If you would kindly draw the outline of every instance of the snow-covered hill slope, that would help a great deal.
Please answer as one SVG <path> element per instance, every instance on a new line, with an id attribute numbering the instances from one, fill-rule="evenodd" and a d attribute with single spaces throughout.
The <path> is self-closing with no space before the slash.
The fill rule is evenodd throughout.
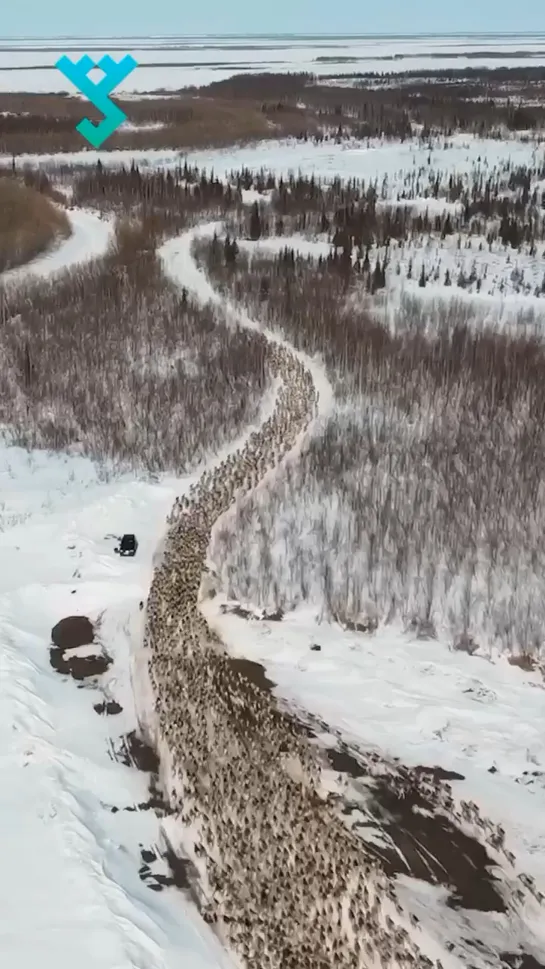
<path id="1" fill-rule="evenodd" d="M 198 968 L 224 965 L 221 951 L 189 903 L 174 889 L 156 895 L 139 877 L 141 852 L 160 841 L 159 821 L 153 811 L 134 811 L 134 805 L 148 800 L 147 776 L 111 758 L 120 736 L 136 729 L 136 720 L 131 683 L 131 654 L 139 642 L 138 603 L 147 593 L 156 543 L 180 484 L 166 480 L 159 485 L 136 480 L 131 476 L 106 482 L 86 459 L 0 448 L 0 744 L 0 854 L 2 858 L 0 950 L 7 965 L 19 969 L 35 965 L 89 969 L 166 969 L 183 964 Z M 100 638 L 113 663 L 96 688 L 59 675 L 49 664 L 50 629 L 63 617 L 75 614 L 96 618 L 103 613 Z M 140 543 L 137 559 L 119 559 L 113 552 L 115 541 L 108 534 L 135 531 Z M 117 716 L 100 716 L 93 706 L 114 699 L 123 709 Z"/>

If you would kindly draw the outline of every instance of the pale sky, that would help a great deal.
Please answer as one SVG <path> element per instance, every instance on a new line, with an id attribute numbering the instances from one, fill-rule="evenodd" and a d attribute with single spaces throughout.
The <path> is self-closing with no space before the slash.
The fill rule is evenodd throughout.
<path id="1" fill-rule="evenodd" d="M 343 0 L 342 4 L 327 0 L 277 0 L 265 3 L 254 0 L 203 0 L 199 4 L 182 0 L 163 0 L 159 3 L 148 0 L 59 0 L 25 0 L 19 2 L 2 2 L 0 46 L 3 38 L 14 36 L 125 36 L 129 35 L 241 33 L 313 33 L 402 34 L 456 32 L 499 32 L 526 33 L 545 31 L 545 0 L 460 0 L 448 3 L 441 0 Z"/>

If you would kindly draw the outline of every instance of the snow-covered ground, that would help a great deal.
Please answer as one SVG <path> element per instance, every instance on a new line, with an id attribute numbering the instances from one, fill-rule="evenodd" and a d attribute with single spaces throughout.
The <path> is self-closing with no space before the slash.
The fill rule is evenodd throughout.
<path id="1" fill-rule="evenodd" d="M 11 968 L 25 969 L 32 958 L 64 969 L 78 960 L 83 969 L 166 969 L 182 964 L 194 969 L 228 965 L 228 959 L 192 908 L 178 892 L 155 894 L 139 879 L 140 849 L 160 841 L 160 823 L 153 812 L 121 810 L 147 799 L 146 777 L 109 756 L 118 736 L 135 728 L 139 716 L 131 676 L 141 633 L 138 603 L 147 596 L 153 565 L 172 503 L 197 478 L 148 480 L 110 474 L 79 456 L 26 452 L 2 444 L 0 451 L 0 813 L 3 820 L 0 850 L 4 863 L 0 948 Z M 545 687 L 540 673 L 528 674 L 501 661 L 449 652 L 444 643 L 415 641 L 400 629 L 386 628 L 369 637 L 319 622 L 314 613 L 300 611 L 278 623 L 246 621 L 220 614 L 221 596 L 205 604 L 206 615 L 233 653 L 263 663 L 281 697 L 322 718 L 351 745 L 374 749 L 411 765 L 437 765 L 465 776 L 452 784 L 456 798 L 474 799 L 485 815 L 504 825 L 517 870 L 531 873 L 545 892 L 545 839 L 542 819 L 545 806 Z M 221 173 L 243 166 L 363 178 L 387 175 L 393 198 L 409 172 L 427 165 L 429 153 L 415 145 L 319 146 L 289 142 L 191 156 L 191 161 Z M 49 664 L 50 629 L 58 620 L 72 613 L 102 619 L 100 637 L 113 662 L 98 688 L 82 687 L 56 673 Z M 105 253 L 113 226 L 92 213 L 71 210 L 72 236 L 52 253 L 9 276 L 14 284 L 32 273 L 43 276 Z M 451 147 L 434 148 L 432 166 L 466 173 L 474 165 L 496 166 L 506 158 L 529 165 L 537 158 L 533 144 L 455 138 Z M 164 269 L 201 299 L 219 300 L 190 255 L 194 231 L 162 247 Z M 444 909 L 426 885 L 411 886 L 412 903 L 437 910 L 439 942 L 452 930 Z M 107 535 L 135 532 L 140 544 L 136 559 L 119 560 Z M 545 936 L 530 906 L 524 914 L 526 939 L 539 957 L 545 950 Z M 100 717 L 92 706 L 103 699 L 116 699 L 124 709 L 117 717 Z M 161 165 L 178 163 L 177 153 L 125 153 Z M 316 363 L 322 408 L 330 407 L 330 388 Z M 296 247 L 316 255 L 325 246 L 295 239 Z M 230 305 L 228 317 L 248 325 L 252 322 Z M 86 161 L 109 158 L 106 152 L 81 152 Z M 498 918 L 498 933 L 508 931 Z"/>
<path id="2" fill-rule="evenodd" d="M 475 326 L 515 326 L 519 335 L 542 335 L 545 316 L 545 249 L 540 242 L 534 254 L 530 254 L 528 245 L 522 246 L 520 252 L 504 246 L 501 240 L 495 240 L 490 248 L 486 239 L 478 236 L 463 237 L 463 244 L 458 248 L 458 234 L 443 239 L 435 235 L 421 243 L 419 239 L 400 247 L 395 240 L 390 243 L 386 273 L 386 290 L 382 298 L 387 320 L 393 325 L 397 323 L 399 308 L 405 297 L 412 297 L 418 302 L 427 329 L 433 332 L 439 320 L 445 316 L 445 305 L 457 302 L 464 317 Z M 276 256 L 288 246 L 303 257 L 326 258 L 333 250 L 325 234 L 314 240 L 298 235 L 277 237 L 266 237 L 256 242 L 244 239 L 238 240 L 239 248 L 250 256 Z M 365 298 L 357 282 L 349 300 L 357 305 Z M 371 253 L 371 269 L 377 256 L 383 261 L 387 253 L 383 246 Z M 425 287 L 419 285 L 423 266 L 426 279 Z M 420 200 L 423 209 L 426 200 Z M 353 260 L 358 255 L 354 249 Z M 463 275 L 465 282 L 460 284 Z"/>
<path id="3" fill-rule="evenodd" d="M 214 173 L 221 178 L 245 168 L 255 172 L 262 170 L 285 176 L 291 172 L 330 180 L 336 177 L 369 181 L 378 180 L 379 199 L 383 198 L 398 200 L 403 192 L 413 191 L 416 185 L 428 189 L 431 197 L 431 182 L 438 174 L 443 189 L 452 173 L 468 178 L 478 171 L 487 176 L 508 162 L 512 167 L 533 166 L 542 163 L 545 147 L 530 139 L 523 141 L 514 137 L 498 140 L 458 134 L 450 138 L 436 138 L 431 147 L 414 138 L 403 143 L 374 139 L 364 142 L 349 139 L 340 144 L 331 141 L 318 144 L 293 139 L 264 141 L 245 146 L 193 152 L 186 155 L 178 150 L 149 149 L 135 150 L 86 150 L 45 155 L 21 154 L 17 163 L 54 171 L 64 165 L 95 165 L 99 159 L 104 166 L 118 167 L 129 166 L 133 160 L 143 167 L 168 169 L 184 163 L 185 157 L 190 164 Z M 431 216 L 450 207 L 443 202 L 430 198 L 426 200 Z M 10 164 L 11 156 L 0 156 L 0 164 Z"/>
<path id="4" fill-rule="evenodd" d="M 196 969 L 228 965 L 211 934 L 179 893 L 154 894 L 139 878 L 140 850 L 160 842 L 160 823 L 153 811 L 123 811 L 148 799 L 146 776 L 112 759 L 110 749 L 120 735 L 135 728 L 136 716 L 131 685 L 131 654 L 139 642 L 138 601 L 147 594 L 155 548 L 168 510 L 181 487 L 168 479 L 157 485 L 127 477 L 103 481 L 96 467 L 81 457 L 37 453 L 1 446 L 0 451 L 0 725 L 0 851 L 3 863 L 0 946 L 6 964 L 18 969 L 37 964 L 96 969 L 165 969 L 187 963 Z M 103 613 L 100 638 L 114 662 L 98 689 L 83 688 L 52 670 L 49 661 L 50 632 L 62 617 L 77 614 L 96 620 Z M 113 552 L 114 541 L 104 536 L 133 530 L 141 541 L 137 559 L 119 559 Z M 93 706 L 113 698 L 124 708 L 117 717 L 99 716 Z"/>
<path id="5" fill-rule="evenodd" d="M 0 946 L 6 965 L 19 969 L 35 964 L 102 969 L 169 969 L 182 964 L 195 969 L 228 969 L 229 960 L 190 902 L 173 889 L 156 895 L 139 877 L 142 850 L 161 843 L 161 824 L 154 811 L 133 810 L 149 798 L 148 777 L 111 756 L 121 736 L 138 727 L 132 680 L 133 658 L 141 638 L 139 602 L 147 596 L 156 550 L 175 497 L 191 485 L 198 473 L 181 481 L 165 477 L 153 482 L 99 468 L 81 456 L 24 451 L 7 445 L 7 438 L 0 443 L 0 846 L 2 862 Z M 83 615 L 99 623 L 99 640 L 114 662 L 95 688 L 58 675 L 50 665 L 49 649 L 52 626 L 67 615 Z M 70 211 L 73 235 L 55 251 L 25 269 L 28 275 L 45 276 L 103 254 L 110 240 L 112 226 L 88 211 Z M 113 535 L 134 531 L 140 540 L 137 559 L 121 559 L 115 556 Z M 114 699 L 123 709 L 117 716 L 99 716 L 93 705 Z M 26 276 L 23 269 L 17 271 L 18 282 Z"/>
<path id="6" fill-rule="evenodd" d="M 530 254 L 528 246 L 523 246 L 520 253 L 497 240 L 489 247 L 486 239 L 477 236 L 463 237 L 463 243 L 459 249 L 457 235 L 443 240 L 431 237 L 422 245 L 408 244 L 401 249 L 393 244 L 386 276 L 388 297 L 391 312 L 405 293 L 422 301 L 430 320 L 434 313 L 439 320 L 442 302 L 455 300 L 471 305 L 476 320 L 494 326 L 513 323 L 521 336 L 524 328 L 528 334 L 542 333 L 545 314 L 545 251 L 541 243 L 536 248 L 535 254 Z M 423 269 L 426 282 L 424 288 L 420 284 Z M 378 254 L 384 258 L 384 250 Z"/>
<path id="7" fill-rule="evenodd" d="M 418 174 L 423 183 L 433 171 L 444 173 L 447 180 L 450 173 L 467 175 L 477 168 L 487 173 L 508 161 L 513 165 L 532 165 L 543 158 L 544 149 L 531 140 L 523 142 L 514 138 L 503 140 L 484 139 L 459 134 L 447 139 L 441 138 L 434 140 L 431 149 L 415 139 L 400 143 L 372 139 L 366 142 L 348 140 L 340 144 L 329 142 L 318 144 L 293 140 L 263 142 L 253 145 L 190 154 L 187 161 L 201 168 L 212 169 L 220 177 L 232 171 L 247 168 L 253 171 L 265 170 L 284 175 L 290 172 L 330 179 L 335 177 L 371 180 L 378 179 L 379 198 L 381 197 L 382 179 L 387 179 L 388 198 L 397 198 Z"/>
<path id="8" fill-rule="evenodd" d="M 235 36 L 179 37 L 90 39 L 62 38 L 41 41 L 20 39 L 4 42 L 0 54 L 0 91 L 73 91 L 72 86 L 53 66 L 60 55 L 67 52 L 73 59 L 89 52 L 97 61 L 106 52 L 117 58 L 131 52 L 139 66 L 120 86 L 120 92 L 175 90 L 188 85 L 203 85 L 230 77 L 235 73 L 306 71 L 324 76 L 354 72 L 396 73 L 403 71 L 437 70 L 451 68 L 543 66 L 545 59 L 543 34 L 536 33 L 531 35 L 497 35 L 489 34 L 449 37 L 365 37 Z"/>

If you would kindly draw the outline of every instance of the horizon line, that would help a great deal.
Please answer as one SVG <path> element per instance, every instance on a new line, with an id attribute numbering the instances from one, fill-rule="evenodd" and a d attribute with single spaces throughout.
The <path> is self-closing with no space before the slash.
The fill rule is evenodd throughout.
<path id="1" fill-rule="evenodd" d="M 8 41 L 41 40 L 118 40 L 129 39 L 133 40 L 174 39 L 182 38 L 195 39 L 219 39 L 242 38 L 254 39 L 271 38 L 332 38 L 377 39 L 431 38 L 454 37 L 458 38 L 481 37 L 495 38 L 500 37 L 535 37 L 545 33 L 545 25 L 543 30 L 515 31 L 510 30 L 500 31 L 418 31 L 401 33 L 381 32 L 370 32 L 362 33 L 350 31 L 340 32 L 321 31 L 315 32 L 265 32 L 255 33 L 239 32 L 217 33 L 185 33 L 111 34 L 92 34 L 86 33 L 65 35 L 61 34 L 47 34 L 33 35 L 29 34 L 6 36 L 0 42 L 0 46 Z"/>

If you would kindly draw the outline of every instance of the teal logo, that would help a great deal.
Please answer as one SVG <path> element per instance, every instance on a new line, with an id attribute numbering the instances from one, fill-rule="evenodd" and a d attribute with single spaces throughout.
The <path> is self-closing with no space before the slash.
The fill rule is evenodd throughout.
<path id="1" fill-rule="evenodd" d="M 115 104 L 111 101 L 109 96 L 118 85 L 137 67 L 137 63 L 131 55 L 125 55 L 119 62 L 115 62 L 110 55 L 105 55 L 97 62 L 93 61 L 89 55 L 84 55 L 77 61 L 73 61 L 64 54 L 56 63 L 55 67 L 61 71 L 74 85 L 105 117 L 100 123 L 96 124 L 86 118 L 77 125 L 76 129 L 96 150 L 104 143 L 126 119 L 126 114 Z M 102 69 L 104 77 L 95 83 L 88 76 L 89 72 L 96 68 Z"/>

